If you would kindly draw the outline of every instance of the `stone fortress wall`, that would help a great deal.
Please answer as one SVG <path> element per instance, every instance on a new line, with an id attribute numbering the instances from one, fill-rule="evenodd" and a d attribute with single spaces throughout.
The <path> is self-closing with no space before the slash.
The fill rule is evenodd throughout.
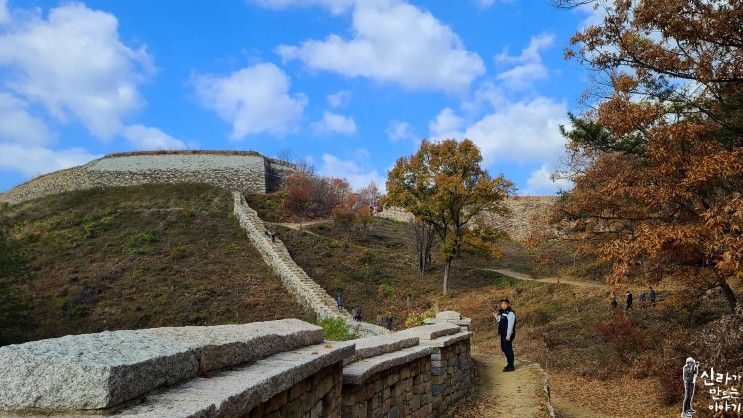
<path id="1" fill-rule="evenodd" d="M 530 220 L 534 217 L 542 217 L 546 216 L 550 208 L 555 204 L 557 197 L 553 196 L 519 196 L 510 198 L 505 201 L 507 208 L 511 211 L 511 215 L 501 215 L 490 213 L 485 213 L 481 217 L 485 224 L 508 232 L 512 238 L 519 241 L 523 240 L 528 236 L 530 228 Z M 414 216 L 410 213 L 401 208 L 395 207 L 386 207 L 381 211 L 376 213 L 376 216 L 401 222 L 410 222 L 414 221 Z"/>
<path id="2" fill-rule="evenodd" d="M 43 175 L 18 186 L 8 192 L 0 194 L 0 203 L 15 204 L 56 193 L 101 187 L 134 185 L 152 183 L 204 183 L 233 190 L 256 193 L 263 193 L 278 189 L 288 175 L 295 171 L 295 166 L 290 163 L 269 158 L 253 151 L 147 151 L 112 154 L 80 166 Z"/>
<path id="3" fill-rule="evenodd" d="M 473 363 L 469 356 L 470 332 L 461 330 L 458 325 L 443 323 L 421 326 L 391 335 L 378 336 L 343 342 L 324 341 L 322 328 L 296 319 L 234 325 L 177 327 L 119 331 L 61 337 L 0 348 L 0 416 L 49 415 L 68 417 L 92 414 L 100 416 L 164 416 L 203 417 L 230 416 L 261 417 L 429 417 L 450 416 L 454 406 L 469 393 L 473 383 Z M 435 370 L 443 361 L 457 371 L 437 380 Z M 436 387 L 459 387 L 456 397 L 442 398 Z M 444 357 L 443 351 L 461 353 L 456 357 Z"/>
<path id="4" fill-rule="evenodd" d="M 342 318 L 351 326 L 365 336 L 387 334 L 388 330 L 377 325 L 364 322 L 354 322 L 350 314 L 344 309 L 339 311 L 335 301 L 321 286 L 312 280 L 302 268 L 294 262 L 285 246 L 279 237 L 272 238 L 266 235 L 267 229 L 255 210 L 249 207 L 243 195 L 239 192 L 233 192 L 234 202 L 234 213 L 243 229 L 245 230 L 250 241 L 262 256 L 267 265 L 273 269 L 289 292 L 293 295 L 299 304 L 313 312 L 318 319 L 333 318 Z"/>

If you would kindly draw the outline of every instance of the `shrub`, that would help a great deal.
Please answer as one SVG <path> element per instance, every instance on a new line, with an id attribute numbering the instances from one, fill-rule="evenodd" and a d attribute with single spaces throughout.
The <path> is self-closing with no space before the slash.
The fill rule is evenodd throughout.
<path id="1" fill-rule="evenodd" d="M 614 309 L 612 318 L 607 321 L 600 321 L 595 324 L 595 328 L 603 340 L 611 346 L 619 358 L 625 363 L 629 363 L 648 346 L 642 330 L 637 327 L 620 309 Z"/>
<path id="2" fill-rule="evenodd" d="M 351 328 L 344 318 L 338 317 L 334 318 L 325 318 L 318 323 L 324 330 L 324 336 L 325 340 L 336 341 L 345 341 L 358 338 L 359 333 L 357 329 L 351 329 Z"/>
<path id="3" fill-rule="evenodd" d="M 434 313 L 432 309 L 421 312 L 413 311 L 408 313 L 405 323 L 406 328 L 423 325 L 424 323 L 424 319 L 429 318 L 434 316 Z"/>
<path id="4" fill-rule="evenodd" d="M 377 290 L 379 295 L 384 297 L 387 298 L 391 296 L 395 293 L 395 288 L 392 284 L 386 283 L 381 283 L 383 284 L 379 284 Z"/>

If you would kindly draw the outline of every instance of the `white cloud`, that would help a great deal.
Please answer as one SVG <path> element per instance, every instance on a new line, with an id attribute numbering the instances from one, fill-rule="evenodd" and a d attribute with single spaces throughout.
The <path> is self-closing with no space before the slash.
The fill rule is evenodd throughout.
<path id="1" fill-rule="evenodd" d="M 347 179 L 353 188 L 357 190 L 368 185 L 372 181 L 376 183 L 383 191 L 386 179 L 378 173 L 378 171 L 370 166 L 370 157 L 368 151 L 359 148 L 351 159 L 345 160 L 339 158 L 331 154 L 323 154 L 321 165 L 318 170 L 318 174 L 325 176 L 338 177 Z"/>
<path id="2" fill-rule="evenodd" d="M 432 139 L 453 138 L 467 138 L 478 144 L 487 165 L 497 161 L 530 162 L 550 162 L 565 151 L 565 138 L 559 133 L 559 124 L 566 124 L 567 105 L 563 102 L 557 102 L 545 97 L 538 97 L 532 100 L 504 104 L 467 127 L 464 127 L 464 120 L 458 116 L 449 108 L 445 108 L 428 124 Z"/>
<path id="3" fill-rule="evenodd" d="M 429 131 L 431 138 L 437 139 L 448 138 L 455 138 L 461 136 L 460 131 L 464 123 L 464 119 L 456 115 L 453 109 L 446 107 L 437 116 L 436 118 L 429 123 Z"/>
<path id="4" fill-rule="evenodd" d="M 10 19 L 10 14 L 7 5 L 7 0 L 0 0 L 0 25 L 7 23 Z"/>
<path id="5" fill-rule="evenodd" d="M 250 67 L 244 68 L 226 76 L 202 75 L 194 77 L 196 93 L 205 107 L 215 110 L 220 118 L 232 124 L 231 139 L 241 139 L 249 135 L 265 133 L 281 137 L 296 130 L 303 116 L 303 112 L 309 99 L 303 94 L 289 94 L 290 79 L 284 72 L 272 63 L 261 63 Z"/>
<path id="6" fill-rule="evenodd" d="M 549 98 L 539 97 L 529 101 L 512 103 L 499 108 L 494 112 L 485 116 L 464 131 L 463 136 L 472 140 L 479 146 L 487 163 L 498 161 L 514 161 L 518 162 L 535 161 L 543 162 L 552 160 L 563 152 L 565 148 L 565 138 L 560 134 L 559 125 L 566 123 L 567 105 L 563 102 L 556 102 Z"/>
<path id="7" fill-rule="evenodd" d="M 301 7 L 322 6 L 327 8 L 335 15 L 342 13 L 352 7 L 356 0 L 251 0 L 255 3 L 260 6 L 276 10 L 280 10 L 292 7 Z"/>
<path id="8" fill-rule="evenodd" d="M 508 87 L 515 90 L 527 88 L 531 86 L 533 82 L 546 79 L 548 78 L 549 74 L 547 67 L 542 63 L 541 52 L 542 50 L 551 46 L 554 41 L 554 34 L 541 34 L 536 36 L 532 36 L 529 45 L 523 49 L 520 55 L 516 56 L 511 56 L 505 51 L 494 58 L 497 63 L 510 64 L 517 64 L 509 70 L 499 73 L 496 77 Z"/>
<path id="9" fill-rule="evenodd" d="M 50 172 L 83 164 L 100 156 L 91 154 L 82 148 L 72 148 L 60 150 L 54 150 L 40 146 L 27 145 L 8 143 L 0 143 L 0 170 L 10 170 L 20 172 L 25 175 L 30 177 Z"/>
<path id="10" fill-rule="evenodd" d="M 497 78 L 510 88 L 516 90 L 530 87 L 534 81 L 537 81 L 547 79 L 549 74 L 547 68 L 541 63 L 531 63 L 529 64 L 519 65 L 509 70 L 502 72 L 497 75 Z"/>
<path id="11" fill-rule="evenodd" d="M 350 117 L 334 113 L 329 111 L 325 111 L 322 120 L 312 123 L 312 129 L 317 134 L 330 134 L 335 133 L 343 135 L 355 135 L 357 128 L 354 120 Z"/>
<path id="12" fill-rule="evenodd" d="M 182 141 L 171 136 L 157 128 L 145 126 L 138 124 L 126 127 L 122 132 L 122 134 L 126 140 L 140 150 L 155 150 L 178 149 L 182 149 L 186 148 L 186 144 Z"/>
<path id="13" fill-rule="evenodd" d="M 539 168 L 531 173 L 527 181 L 526 188 L 519 194 L 526 195 L 553 195 L 560 191 L 565 191 L 571 189 L 573 186 L 572 182 L 567 179 L 552 179 L 552 174 L 554 171 L 549 164 L 544 163 Z"/>
<path id="14" fill-rule="evenodd" d="M 0 92 L 0 141 L 24 144 L 32 144 L 41 145 L 50 142 L 54 136 L 43 121 L 31 115 L 27 109 L 27 103 L 9 94 Z"/>
<path id="15" fill-rule="evenodd" d="M 326 98 L 329 105 L 334 108 L 345 107 L 350 103 L 351 97 L 351 92 L 343 90 L 333 93 L 328 95 Z"/>
<path id="16" fill-rule="evenodd" d="M 377 1 L 360 1 L 355 4 L 352 17 L 353 37 L 349 40 L 333 34 L 322 40 L 308 40 L 298 46 L 280 45 L 278 51 L 284 60 L 300 60 L 311 69 L 329 71 L 349 77 L 364 77 L 380 82 L 396 83 L 410 89 L 431 89 L 457 93 L 467 90 L 473 80 L 485 73 L 485 67 L 479 55 L 465 49 L 461 40 L 452 29 L 438 20 L 430 13 L 414 6 L 397 0 L 381 0 Z"/>
<path id="17" fill-rule="evenodd" d="M 391 121 L 386 129 L 386 133 L 389 139 L 393 142 L 397 142 L 403 140 L 416 140 L 417 137 L 412 127 L 408 122 L 403 122 L 395 120 Z"/>
<path id="18" fill-rule="evenodd" d="M 111 137 L 121 129 L 121 119 L 139 108 L 144 103 L 137 88 L 154 70 L 151 59 L 144 48 L 133 49 L 125 45 L 119 40 L 117 18 L 110 14 L 90 9 L 80 3 L 66 3 L 59 7 L 52 9 L 45 20 L 38 11 L 22 14 L 23 18 L 11 23 L 8 30 L 0 36 L 0 66 L 8 69 L 6 84 L 16 92 L 31 101 L 41 103 L 53 115 L 61 121 L 67 121 L 71 115 L 80 120 L 90 133 L 96 137 L 106 139 Z"/>
<path id="19" fill-rule="evenodd" d="M 464 111 L 475 114 L 480 113 L 485 107 L 486 109 L 495 108 L 507 103 L 507 100 L 502 87 L 490 80 L 486 80 L 478 85 L 473 94 L 462 102 L 461 107 Z"/>
<path id="20" fill-rule="evenodd" d="M 510 56 L 507 51 L 505 51 L 495 57 L 496 62 L 511 63 L 522 63 L 541 62 L 541 50 L 546 48 L 552 45 L 554 41 L 554 34 L 539 34 L 541 35 L 532 36 L 528 46 L 522 50 L 521 54 L 517 56 Z"/>
<path id="21" fill-rule="evenodd" d="M 575 8 L 575 13 L 584 13 L 588 15 L 581 23 L 578 30 L 582 30 L 590 26 L 596 26 L 602 24 L 611 5 L 607 3 L 602 4 L 597 2 L 590 2 L 592 3 L 582 4 Z"/>

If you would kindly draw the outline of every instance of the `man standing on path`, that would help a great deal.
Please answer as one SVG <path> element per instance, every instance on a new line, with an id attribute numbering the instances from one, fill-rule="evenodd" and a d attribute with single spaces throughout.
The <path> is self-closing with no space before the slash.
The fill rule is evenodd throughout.
<path id="1" fill-rule="evenodd" d="M 655 306 L 656 298 L 656 293 L 652 286 L 650 286 L 649 289 L 649 299 L 651 306 Z"/>
<path id="2" fill-rule="evenodd" d="M 498 323 L 498 333 L 500 337 L 501 348 L 505 355 L 507 360 L 507 366 L 502 370 L 505 372 L 515 371 L 514 360 L 514 355 L 512 343 L 515 336 L 515 326 L 516 318 L 515 314 L 511 308 L 510 302 L 507 298 L 503 298 L 500 302 L 500 309 L 496 312 L 492 313 Z"/>
<path id="3" fill-rule="evenodd" d="M 633 296 L 630 290 L 627 290 L 626 297 L 626 310 L 628 310 L 632 307 L 633 297 Z"/>

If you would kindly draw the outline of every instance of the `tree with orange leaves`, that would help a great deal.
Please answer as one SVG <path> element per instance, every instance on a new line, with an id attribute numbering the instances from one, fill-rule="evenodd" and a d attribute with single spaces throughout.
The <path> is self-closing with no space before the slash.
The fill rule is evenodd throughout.
<path id="1" fill-rule="evenodd" d="M 615 284 L 633 279 L 653 283 L 667 277 L 698 294 L 719 287 L 734 312 L 738 302 L 735 290 L 743 281 L 743 8 L 738 0 L 707 2 L 692 0 L 619 0 L 594 3 L 604 16 L 601 24 L 587 27 L 573 37 L 565 56 L 575 57 L 603 76 L 603 89 L 600 83 L 588 98 L 593 108 L 578 117 L 571 115 L 571 128 L 562 131 L 569 140 L 570 164 L 563 174 L 572 179 L 576 187 L 562 195 L 550 218 L 557 231 L 577 241 L 583 251 L 591 251 L 614 263 L 610 281 Z M 559 0 L 564 5 L 576 2 L 572 0 Z"/>
<path id="2" fill-rule="evenodd" d="M 479 247 L 484 247 L 486 234 L 478 234 L 479 229 L 469 229 L 475 222 L 478 214 L 487 211 L 504 214 L 507 210 L 504 204 L 504 199 L 515 191 L 513 184 L 501 175 L 493 179 L 481 166 L 482 158 L 480 151 L 472 141 L 466 139 L 461 142 L 453 139 L 447 139 L 440 142 L 423 141 L 418 151 L 412 156 L 400 158 L 388 174 L 386 204 L 405 208 L 414 215 L 416 219 L 432 226 L 440 241 L 442 257 L 444 261 L 443 293 L 447 295 L 449 274 L 451 263 L 460 253 L 463 245 L 470 243 Z"/>

